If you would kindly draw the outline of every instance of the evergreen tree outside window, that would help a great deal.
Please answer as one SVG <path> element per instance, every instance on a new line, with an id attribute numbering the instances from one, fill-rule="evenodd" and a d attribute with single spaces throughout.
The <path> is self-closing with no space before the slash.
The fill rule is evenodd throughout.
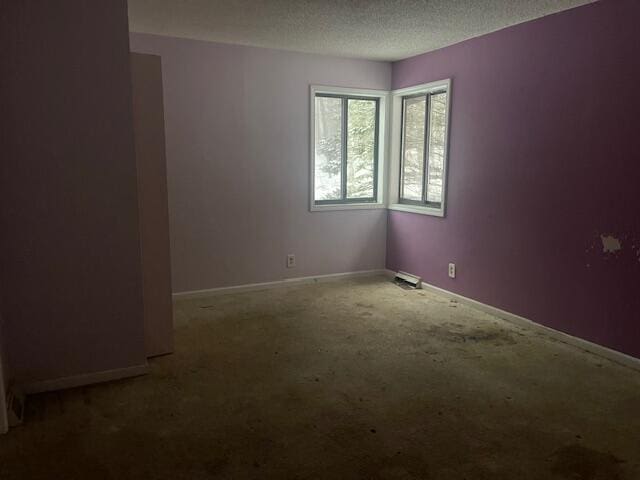
<path id="1" fill-rule="evenodd" d="M 438 91 L 402 97 L 402 142 L 399 202 L 405 204 L 422 205 L 437 208 L 442 207 L 444 178 L 447 110 L 447 91 Z"/>
<path id="2" fill-rule="evenodd" d="M 380 98 L 324 93 L 316 93 L 314 98 L 315 106 L 314 131 L 314 205 L 321 205 L 360 203 L 374 203 L 378 201 L 378 156 L 380 129 Z"/>

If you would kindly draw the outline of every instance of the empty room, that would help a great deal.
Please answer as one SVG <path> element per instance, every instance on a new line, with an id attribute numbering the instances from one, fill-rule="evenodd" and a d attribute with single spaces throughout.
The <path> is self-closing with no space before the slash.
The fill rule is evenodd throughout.
<path id="1" fill-rule="evenodd" d="M 640 61 L 640 3 L 636 0 L 263 0 L 3 0 L 0 4 L 0 480 L 243 479 L 640 480 Z"/>

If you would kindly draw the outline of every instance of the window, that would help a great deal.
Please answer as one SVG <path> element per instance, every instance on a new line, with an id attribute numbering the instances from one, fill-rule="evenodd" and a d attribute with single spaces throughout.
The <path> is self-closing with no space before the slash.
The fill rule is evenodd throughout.
<path id="1" fill-rule="evenodd" d="M 380 193 L 382 189 L 381 173 L 383 140 L 384 113 L 386 92 L 370 91 L 324 87 L 312 87 L 311 124 L 311 187 L 311 210 L 359 208 L 378 208 L 383 207 Z"/>
<path id="2" fill-rule="evenodd" d="M 394 123 L 392 134 L 394 138 L 392 145 L 396 157 L 392 164 L 392 169 L 398 169 L 391 187 L 397 190 L 391 194 L 391 209 L 401 210 L 440 216 L 444 216 L 446 176 L 449 98 L 450 94 L 450 80 L 429 84 L 393 92 Z"/>

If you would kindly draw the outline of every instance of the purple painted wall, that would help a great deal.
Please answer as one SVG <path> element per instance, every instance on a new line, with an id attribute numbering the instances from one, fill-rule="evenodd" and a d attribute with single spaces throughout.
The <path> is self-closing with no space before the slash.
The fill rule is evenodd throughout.
<path id="1" fill-rule="evenodd" d="M 3 2 L 0 11 L 0 103 L 1 107 L 0 218 L 0 297 L 11 373 L 17 383 L 57 378 L 145 364 L 142 311 L 140 255 L 136 175 L 131 106 L 127 8 L 125 0 L 47 2 L 26 0 Z"/>
<path id="2" fill-rule="evenodd" d="M 640 357 L 640 148 L 638 144 L 640 101 L 640 2 L 633 0 L 608 0 L 557 14 L 393 64 L 393 87 L 399 88 L 450 77 L 453 81 L 447 215 L 444 219 L 393 211 L 389 213 L 387 267 L 417 273 L 432 284 L 625 353 Z M 612 235 L 621 241 L 622 250 L 605 254 L 600 235 Z M 447 263 L 457 263 L 458 279 L 447 278 Z"/>
<path id="3" fill-rule="evenodd" d="M 389 90 L 391 83 L 391 67 L 388 63 L 328 57 L 133 33 L 130 38 L 132 51 L 162 56 L 173 289 L 177 292 L 276 280 L 285 278 L 384 268 L 385 259 L 387 214 L 386 210 L 309 212 L 309 84 L 316 84 L 358 87 Z M 297 268 L 286 269 L 286 256 L 290 253 L 296 254 Z"/>

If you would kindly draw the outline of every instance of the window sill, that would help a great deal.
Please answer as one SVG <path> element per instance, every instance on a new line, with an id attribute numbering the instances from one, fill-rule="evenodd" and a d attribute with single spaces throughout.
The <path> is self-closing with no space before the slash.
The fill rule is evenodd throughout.
<path id="1" fill-rule="evenodd" d="M 431 207 L 403 204 L 391 204 L 387 209 L 392 210 L 405 212 L 440 217 L 444 217 L 444 212 L 443 208 L 431 208 Z"/>
<path id="2" fill-rule="evenodd" d="M 311 212 L 326 211 L 353 210 L 362 210 L 383 209 L 387 207 L 382 203 L 344 203 L 346 204 L 341 204 L 311 205 L 310 210 Z"/>

